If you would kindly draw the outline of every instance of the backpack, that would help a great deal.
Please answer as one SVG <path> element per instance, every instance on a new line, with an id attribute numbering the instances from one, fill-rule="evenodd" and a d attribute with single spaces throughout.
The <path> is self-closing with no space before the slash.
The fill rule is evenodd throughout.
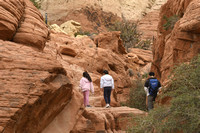
<path id="1" fill-rule="evenodd" d="M 153 96 L 157 94 L 158 89 L 158 85 L 159 81 L 156 79 L 149 79 L 149 94 Z"/>

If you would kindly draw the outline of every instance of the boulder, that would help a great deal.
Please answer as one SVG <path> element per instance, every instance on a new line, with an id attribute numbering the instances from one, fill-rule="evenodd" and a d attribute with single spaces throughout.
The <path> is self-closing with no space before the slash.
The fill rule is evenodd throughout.
<path id="1" fill-rule="evenodd" d="M 48 30 L 39 11 L 37 9 L 32 3 L 31 1 L 27 0 L 9 0 L 6 2 L 0 2 L 1 10 L 2 15 L 0 15 L 1 20 L 0 21 L 0 39 L 5 40 L 11 40 L 15 42 L 33 46 L 34 47 L 41 49 L 43 49 L 47 40 L 48 34 Z"/>
<path id="2" fill-rule="evenodd" d="M 137 109 L 125 107 L 106 108 L 95 108 L 91 107 L 93 108 L 86 108 L 83 113 L 81 117 L 79 117 L 79 119 L 77 123 L 71 132 L 73 133 L 82 132 L 102 132 L 117 133 L 121 133 L 125 132 L 129 125 L 131 121 L 131 116 L 142 116 L 146 114 L 146 113 Z"/>
<path id="3" fill-rule="evenodd" d="M 74 34 L 80 31 L 81 27 L 81 24 L 72 20 L 68 21 L 60 25 L 60 27 L 64 32 L 73 37 L 74 37 Z"/>
<path id="4" fill-rule="evenodd" d="M 112 50 L 114 52 L 120 54 L 125 54 L 127 53 L 123 45 L 123 43 L 121 39 L 120 38 L 120 33 L 119 31 L 115 31 L 113 32 L 109 32 L 101 33 L 94 38 L 94 41 L 97 47 L 100 48 Z"/>
<path id="5" fill-rule="evenodd" d="M 0 111 L 0 128 L 2 132 L 10 132 L 31 133 L 40 132 L 54 119 L 57 114 L 63 110 L 66 105 L 68 105 L 74 94 L 73 91 L 73 87 L 68 77 L 66 71 L 58 61 L 49 53 L 40 52 L 24 45 L 0 40 L 0 70 L 1 68 L 0 75 L 1 75 L 0 82 L 0 102 L 1 106 Z"/>
<path id="6" fill-rule="evenodd" d="M 57 32 L 57 33 L 61 32 L 67 34 L 64 30 L 63 30 L 56 24 L 52 24 L 50 27 L 51 30 Z"/>

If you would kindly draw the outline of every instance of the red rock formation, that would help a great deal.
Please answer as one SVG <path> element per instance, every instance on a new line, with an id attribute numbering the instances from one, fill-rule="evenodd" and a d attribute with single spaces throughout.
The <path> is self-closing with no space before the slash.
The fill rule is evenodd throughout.
<path id="1" fill-rule="evenodd" d="M 126 54 L 121 54 L 121 48 L 118 49 L 121 43 L 119 36 L 119 32 L 112 32 L 103 34 L 96 37 L 102 48 L 97 48 L 95 43 L 88 37 L 76 39 L 63 34 L 56 34 L 52 33 L 50 37 L 50 41 L 46 43 L 44 51 L 40 52 L 30 47 L 10 42 L 0 41 L 0 69 L 2 70 L 0 73 L 1 77 L 0 80 L 1 94 L 0 102 L 2 106 L 0 109 L 0 128 L 2 132 L 14 132 L 27 133 L 42 132 L 57 131 L 61 129 L 65 129 L 72 130 L 80 117 L 82 117 L 82 95 L 78 92 L 79 80 L 81 79 L 83 71 L 86 70 L 91 74 L 95 87 L 95 95 L 90 97 L 94 99 L 93 106 L 104 106 L 102 102 L 103 101 L 103 94 L 99 87 L 100 78 L 102 70 L 106 68 L 115 79 L 115 89 L 112 95 L 112 101 L 111 106 L 119 106 L 119 102 L 123 100 L 118 96 L 123 96 L 123 92 L 127 92 L 130 81 L 130 77 L 127 72 L 129 67 L 135 63 L 126 62 Z M 63 53 L 60 49 L 67 46 L 68 50 Z M 124 129 L 121 127 L 116 129 L 117 125 L 113 130 L 119 130 Z M 115 120 L 119 120 L 117 116 Z M 55 127 L 59 125 L 59 129 Z M 127 111 L 127 114 L 132 112 Z M 68 126 L 62 126 L 66 124 Z"/>
<path id="2" fill-rule="evenodd" d="M 2 7 L 0 10 L 1 14 L 0 15 L 1 20 L 0 21 L 0 39 L 4 40 L 8 40 L 28 45 L 31 45 L 40 49 L 43 49 L 48 36 L 48 30 L 46 26 L 40 13 L 30 0 L 9 0 L 5 2 L 1 1 L 0 4 L 1 8 Z"/>
<path id="3" fill-rule="evenodd" d="M 71 133 L 96 132 L 122 133 L 127 129 L 130 123 L 129 124 L 132 115 L 135 116 L 141 115 L 145 115 L 145 112 L 141 111 L 137 109 L 133 109 L 126 107 L 118 107 L 114 108 L 107 109 L 103 108 L 87 108 L 83 113 L 82 117 L 80 117 Z"/>
<path id="4" fill-rule="evenodd" d="M 143 37 L 140 39 L 144 40 L 149 39 L 153 40 L 153 38 L 155 38 L 157 34 L 157 28 L 159 20 L 159 9 L 158 11 L 154 11 L 149 13 L 143 18 L 139 21 L 138 26 L 138 30 L 142 33 L 141 37 Z"/>
<path id="5" fill-rule="evenodd" d="M 136 73 L 135 63 L 127 61 L 126 52 L 119 37 L 120 33 L 116 32 L 103 33 L 95 37 L 95 42 L 88 37 L 78 38 L 73 38 L 61 33 L 51 33 L 47 43 L 48 30 L 43 22 L 41 17 L 37 10 L 29 0 L 11 0 L 7 1 L 1 1 L 2 11 L 8 13 L 4 16 L 0 15 L 1 20 L 0 21 L 0 40 L 0 96 L 0 132 L 5 133 L 28 133 L 43 132 L 45 133 L 51 131 L 54 133 L 61 129 L 69 131 L 79 129 L 74 125 L 77 125 L 77 119 L 83 116 L 85 111 L 82 107 L 82 94 L 78 92 L 79 86 L 79 82 L 82 76 L 83 71 L 87 70 L 90 74 L 93 80 L 95 88 L 95 95 L 90 97 L 93 101 L 92 105 L 101 107 L 104 106 L 103 93 L 99 87 L 102 70 L 107 69 L 113 77 L 115 81 L 115 89 L 112 94 L 112 99 L 111 106 L 115 107 L 127 97 L 128 88 L 131 84 L 131 78 L 128 71 L 130 67 Z M 111 116 L 112 113 L 108 114 L 115 119 L 117 125 L 110 129 L 119 130 L 124 129 L 118 120 L 119 119 L 124 116 L 122 112 L 116 113 L 118 109 L 111 109 L 117 115 Z M 125 116 L 130 113 L 134 113 L 134 110 L 125 111 Z M 44 49 L 42 51 L 34 48 Z M 101 118 L 100 124 L 104 121 Z M 101 125 L 98 125 L 94 127 L 100 127 Z M 104 126 L 103 130 L 106 130 Z M 59 124 L 59 129 L 57 128 Z"/>
<path id="6" fill-rule="evenodd" d="M 119 32 L 110 32 L 98 35 L 95 39 L 98 43 L 98 47 L 96 47 L 97 43 L 95 44 L 90 38 L 86 37 L 77 39 L 62 35 L 58 34 L 51 34 L 51 41 L 46 45 L 49 46 L 53 46 L 59 51 L 60 48 L 67 47 L 71 49 L 75 49 L 76 50 L 76 54 L 74 57 L 70 54 L 66 54 L 66 51 L 63 55 L 61 52 L 61 62 L 63 63 L 63 67 L 68 71 L 69 69 L 69 74 L 71 78 L 72 82 L 76 87 L 78 90 L 79 84 L 79 82 L 82 76 L 83 71 L 86 70 L 90 73 L 94 82 L 95 86 L 95 96 L 101 96 L 102 100 L 103 99 L 102 95 L 103 96 L 102 92 L 99 87 L 100 85 L 100 78 L 104 69 L 108 70 L 115 80 L 115 87 L 116 89 L 113 94 L 113 106 L 118 106 L 120 105 L 115 102 L 119 102 L 121 101 L 117 101 L 117 94 L 119 90 L 120 94 L 123 90 L 123 89 L 130 85 L 130 79 L 127 73 L 128 67 L 128 63 L 124 61 L 126 57 L 123 53 L 124 52 L 125 53 L 124 47 L 122 45 L 121 40 L 119 37 Z M 101 102 L 95 101 L 99 103 L 98 104 L 97 106 L 103 106 Z M 68 50 L 69 53 L 72 50 Z M 56 42 L 56 47 L 55 45 Z"/>
<path id="7" fill-rule="evenodd" d="M 127 53 L 123 45 L 123 43 L 120 37 L 120 32 L 118 31 L 114 32 L 100 33 L 96 38 L 95 36 L 94 41 L 96 45 L 96 47 L 106 49 L 112 50 L 114 52 L 120 54 L 125 54 Z"/>
<path id="8" fill-rule="evenodd" d="M 200 24 L 199 20 L 197 19 L 199 16 L 199 0 L 168 0 L 168 1 L 162 8 L 160 14 L 160 20 L 158 28 L 159 32 L 155 43 L 154 44 L 154 50 L 153 52 L 154 58 L 152 70 L 156 72 L 157 77 L 161 78 L 163 82 L 164 81 L 167 81 L 169 75 L 174 65 L 175 65 L 181 62 L 185 62 L 190 60 L 196 55 L 200 52 L 199 37 L 200 37 L 198 33 Z M 168 18 L 175 15 L 177 15 L 181 18 L 175 24 L 173 29 L 165 30 L 164 30 L 163 26 L 166 22 L 166 20 L 162 18 L 165 16 Z"/>
<path id="9" fill-rule="evenodd" d="M 0 113 L 0 132 L 5 133 L 30 133 L 41 132 L 68 103 L 71 99 L 73 92 L 71 83 L 66 75 L 66 71 L 62 67 L 62 66 L 51 54 L 37 51 L 30 47 L 24 46 L 20 44 L 13 43 L 0 40 L 0 76 L 0 106 L 1 104 Z"/>
<path id="10" fill-rule="evenodd" d="M 81 28 L 83 31 L 87 31 L 91 33 L 103 32 L 108 31 L 108 26 L 116 22 L 121 20 L 121 18 L 114 14 L 110 12 L 106 12 L 101 9 L 103 8 L 99 8 L 95 7 L 96 8 L 90 7 L 83 7 L 83 8 L 75 10 L 71 10 L 66 16 L 64 16 L 57 20 L 51 21 L 49 22 L 51 23 L 55 23 L 59 25 L 60 25 L 65 22 L 71 20 L 73 20 L 80 23 L 81 24 Z"/>

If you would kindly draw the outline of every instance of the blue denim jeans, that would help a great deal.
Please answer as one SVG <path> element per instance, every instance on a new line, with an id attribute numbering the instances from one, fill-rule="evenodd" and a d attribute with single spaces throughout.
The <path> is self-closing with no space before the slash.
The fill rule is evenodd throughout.
<path id="1" fill-rule="evenodd" d="M 110 99 L 112 88 L 113 87 L 104 87 L 104 97 L 106 104 L 110 104 L 111 99 L 110 101 Z"/>

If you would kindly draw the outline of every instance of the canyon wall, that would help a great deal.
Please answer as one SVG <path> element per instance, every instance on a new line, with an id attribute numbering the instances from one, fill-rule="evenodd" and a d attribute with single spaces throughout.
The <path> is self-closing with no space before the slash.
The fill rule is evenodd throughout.
<path id="1" fill-rule="evenodd" d="M 113 0 L 109 0 L 109 2 L 105 0 L 95 0 L 91 1 L 85 0 L 60 0 L 56 1 L 52 0 L 41 0 L 41 8 L 42 14 L 47 13 L 48 13 L 50 21 L 59 19 L 60 18 L 67 15 L 70 12 L 68 11 L 76 10 L 80 10 L 81 8 L 90 7 L 100 7 L 105 12 L 110 12 L 115 15 L 116 14 L 117 16 L 126 18 L 128 20 L 136 20 L 141 18 L 143 14 L 149 10 L 156 2 L 156 0 Z"/>
<path id="2" fill-rule="evenodd" d="M 84 124 L 95 120 L 90 116 L 98 115 L 98 108 L 96 113 L 88 112 L 83 106 L 83 97 L 79 89 L 79 81 L 84 71 L 88 71 L 93 79 L 95 90 L 95 95 L 91 97 L 91 105 L 95 107 L 103 107 L 105 104 L 103 98 L 103 93 L 99 87 L 103 69 L 107 69 L 115 80 L 115 89 L 112 93 L 112 100 L 111 104 L 114 108 L 120 106 L 120 102 L 126 100 L 128 95 L 128 91 L 131 84 L 131 80 L 137 77 L 137 73 L 140 67 L 144 67 L 152 61 L 152 57 L 146 59 L 136 54 L 138 53 L 127 54 L 120 38 L 120 32 L 108 32 L 97 35 L 93 38 L 88 37 L 76 38 L 60 33 L 55 33 L 49 30 L 43 20 L 42 16 L 29 0 L 9 0 L 0 2 L 2 12 L 5 13 L 0 15 L 0 47 L 0 105 L 0 133 L 25 133 L 46 132 L 53 131 L 57 132 L 61 129 L 70 131 L 85 130 L 85 126 L 81 129 L 77 119 L 84 120 Z M 131 114 L 138 115 L 146 115 L 143 111 L 135 109 L 124 108 L 124 111 L 120 112 L 116 109 L 111 110 L 112 121 L 116 121 L 116 125 L 109 128 L 103 127 L 99 130 L 109 130 L 114 132 L 124 130 L 118 120 Z M 103 114 L 98 121 L 102 124 L 110 118 L 103 120 L 104 116 Z M 90 125 L 95 131 L 99 131 L 98 125 Z M 130 75 L 129 70 L 132 70 L 132 75 Z M 60 128 L 56 128 L 59 124 Z"/>
<path id="3" fill-rule="evenodd" d="M 155 71 L 157 76 L 162 79 L 163 82 L 168 80 L 168 77 L 174 65 L 176 65 L 182 62 L 186 62 L 189 61 L 195 56 L 200 53 L 199 30 L 200 24 L 199 17 L 200 1 L 198 0 L 168 0 L 168 2 L 161 8 L 159 25 L 158 28 L 158 35 L 154 44 L 153 53 L 154 58 L 152 68 L 153 71 Z M 165 29 L 164 25 L 168 25 L 168 29 Z M 162 17 L 168 18 L 168 21 Z"/>

